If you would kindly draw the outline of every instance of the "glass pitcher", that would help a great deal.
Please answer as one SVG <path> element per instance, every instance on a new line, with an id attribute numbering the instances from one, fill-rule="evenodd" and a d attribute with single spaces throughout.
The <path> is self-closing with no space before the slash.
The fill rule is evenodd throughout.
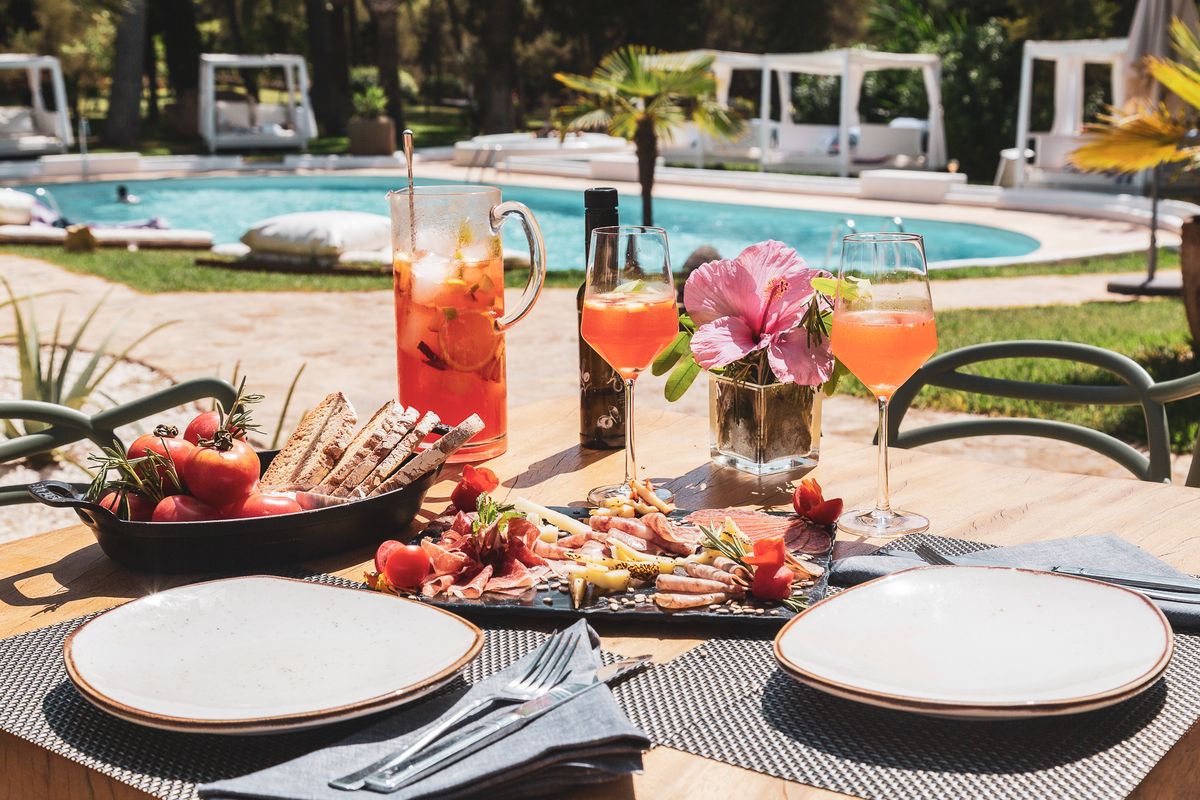
<path id="1" fill-rule="evenodd" d="M 508 444 L 504 331 L 527 314 L 541 292 L 545 274 L 545 247 L 539 227 L 528 207 L 515 201 L 501 202 L 500 188 L 468 185 L 423 186 L 390 192 L 399 401 L 420 411 L 434 411 L 447 425 L 455 425 L 474 412 L 483 420 L 485 428 L 449 460 L 454 461 L 479 461 L 504 453 Z M 499 227 L 512 215 L 519 220 L 529 241 L 531 276 L 517 307 L 505 315 L 503 256 Z"/>

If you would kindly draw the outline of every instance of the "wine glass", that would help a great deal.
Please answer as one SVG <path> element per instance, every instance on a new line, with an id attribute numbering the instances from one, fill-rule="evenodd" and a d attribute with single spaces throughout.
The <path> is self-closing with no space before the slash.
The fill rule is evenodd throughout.
<path id="1" fill-rule="evenodd" d="M 637 377 L 679 333 L 675 288 L 671 272 L 666 232 L 660 228 L 640 226 L 597 227 L 592 231 L 581 323 L 581 336 L 623 378 L 626 398 L 625 479 L 624 483 L 597 487 L 588 494 L 588 501 L 598 506 L 611 497 L 629 497 L 629 482 L 638 478 L 635 445 L 634 388 Z"/>
<path id="2" fill-rule="evenodd" d="M 937 349 L 936 329 L 928 283 L 923 239 L 920 235 L 904 233 L 861 233 L 844 237 L 831 332 L 833 354 L 877 397 L 879 414 L 878 443 L 878 484 L 875 508 L 847 511 L 838 521 L 838 528 L 850 533 L 874 538 L 890 538 L 923 531 L 929 527 L 929 519 L 914 513 L 891 509 L 888 477 L 888 404 L 892 395 Z"/>

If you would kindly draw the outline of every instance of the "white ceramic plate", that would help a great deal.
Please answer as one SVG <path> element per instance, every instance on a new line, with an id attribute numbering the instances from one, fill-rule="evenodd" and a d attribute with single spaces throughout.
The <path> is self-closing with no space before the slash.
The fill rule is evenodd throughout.
<path id="1" fill-rule="evenodd" d="M 1081 712 L 1114 704 L 1145 690 L 1164 672 L 1173 652 L 1173 635 L 1164 615 L 1151 601 L 1134 591 L 1094 581 L 1022 569 L 956 566 L 916 568 L 871 581 L 821 601 L 791 620 L 775 638 L 775 655 L 785 670 L 803 682 L 828 693 L 874 705 L 941 716 L 1006 719 Z"/>
<path id="2" fill-rule="evenodd" d="M 155 593 L 112 609 L 81 626 L 66 640 L 64 653 L 68 675 L 85 698 L 107 712 L 139 724 L 187 732 L 262 733 L 309 728 L 398 706 L 437 688 L 455 676 L 481 649 L 484 635 L 477 627 L 442 609 L 383 594 L 276 577 L 254 576 L 200 583 Z"/>

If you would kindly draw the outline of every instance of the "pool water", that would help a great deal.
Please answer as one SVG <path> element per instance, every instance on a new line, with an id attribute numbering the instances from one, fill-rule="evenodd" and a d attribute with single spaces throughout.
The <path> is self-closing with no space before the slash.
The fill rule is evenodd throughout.
<path id="1" fill-rule="evenodd" d="M 73 222 L 117 223 L 161 217 L 172 227 L 212 231 L 216 243 L 236 242 L 257 220 L 284 213 L 319 210 L 353 210 L 388 215 L 386 192 L 404 185 L 404 176 L 326 176 L 183 178 L 121 182 L 142 201 L 136 206 L 116 202 L 117 182 L 103 181 L 48 186 L 65 216 Z M 832 230 L 846 219 L 846 213 L 788 209 L 657 197 L 654 204 L 655 224 L 667 229 L 673 258 L 678 267 L 698 246 L 711 245 L 726 259 L 753 243 L 773 237 L 793 247 L 813 266 L 825 266 Z M 545 237 L 549 269 L 582 268 L 584 259 L 582 192 L 502 185 L 503 198 L 526 203 L 536 215 Z M 985 225 L 904 218 L 905 231 L 924 235 L 930 262 L 977 258 L 1013 257 L 1028 254 L 1039 246 L 1037 239 L 1015 232 Z M 859 231 L 894 230 L 890 219 L 853 214 Z M 623 223 L 640 223 L 640 197 L 622 195 Z M 523 235 L 515 222 L 504 226 L 505 246 L 524 249 Z M 720 196 L 720 189 L 696 189 L 697 195 Z M 420 184 L 450 182 L 427 180 Z"/>

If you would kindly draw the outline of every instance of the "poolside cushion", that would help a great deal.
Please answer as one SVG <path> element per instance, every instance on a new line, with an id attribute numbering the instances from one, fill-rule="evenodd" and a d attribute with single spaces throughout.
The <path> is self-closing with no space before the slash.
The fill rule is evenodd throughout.
<path id="1" fill-rule="evenodd" d="M 324 260 L 336 260 L 347 251 L 380 251 L 388 248 L 390 243 L 390 219 L 385 216 L 353 211 L 319 211 L 288 214 L 270 218 L 256 223 L 240 238 L 254 253 L 286 255 Z"/>
<path id="2" fill-rule="evenodd" d="M 15 138 L 37 134 L 35 117 L 31 108 L 23 106 L 5 106 L 0 108 L 0 137 Z"/>
<path id="3" fill-rule="evenodd" d="M 33 195 L 11 189 L 0 189 L 0 225 L 26 225 L 30 223 L 36 199 Z"/>

